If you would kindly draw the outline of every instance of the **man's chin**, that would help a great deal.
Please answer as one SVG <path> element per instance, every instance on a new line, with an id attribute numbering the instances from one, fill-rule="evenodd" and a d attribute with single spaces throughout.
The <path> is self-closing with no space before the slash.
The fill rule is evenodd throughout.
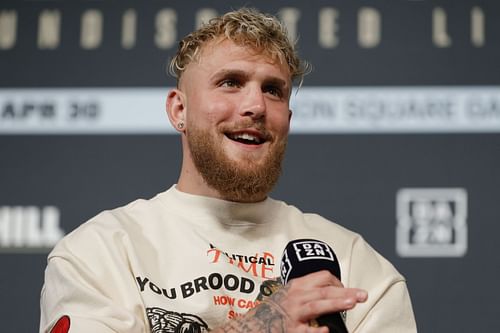
<path id="1" fill-rule="evenodd" d="M 287 142 L 275 147 L 266 142 L 263 146 L 253 149 L 241 144 L 237 144 L 223 140 L 222 142 L 215 142 L 212 137 L 203 131 L 192 131 L 188 139 L 189 146 L 194 164 L 208 186 L 216 190 L 225 200 L 244 202 L 253 202 L 263 200 L 273 188 L 279 177 L 281 169 L 281 163 Z"/>
<path id="2" fill-rule="evenodd" d="M 234 169 L 239 173 L 247 174 L 258 172 L 262 168 L 266 168 L 265 163 L 265 158 L 259 159 L 252 157 L 247 156 L 243 156 L 238 158 L 228 158 L 228 160 Z"/>
<path id="3" fill-rule="evenodd" d="M 226 158 L 233 163 L 241 164 L 245 166 L 249 164 L 258 165 L 262 165 L 266 159 L 266 156 L 270 153 L 265 147 L 251 148 L 246 149 L 245 147 L 231 147 L 232 149 L 226 150 Z"/>

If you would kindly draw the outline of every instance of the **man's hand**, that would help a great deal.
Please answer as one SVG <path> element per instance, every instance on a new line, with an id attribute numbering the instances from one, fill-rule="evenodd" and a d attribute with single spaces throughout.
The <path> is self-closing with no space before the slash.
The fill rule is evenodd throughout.
<path id="1" fill-rule="evenodd" d="M 292 333 L 328 333 L 328 327 L 311 327 L 309 322 L 325 314 L 343 311 L 351 309 L 358 303 L 366 301 L 368 295 L 366 291 L 354 288 L 345 288 L 337 278 L 327 271 L 320 271 L 291 280 L 288 284 L 276 292 L 257 307 L 253 309 L 244 316 L 230 321 L 212 332 L 224 332 L 243 333 L 258 332 L 281 333 L 287 332 Z"/>

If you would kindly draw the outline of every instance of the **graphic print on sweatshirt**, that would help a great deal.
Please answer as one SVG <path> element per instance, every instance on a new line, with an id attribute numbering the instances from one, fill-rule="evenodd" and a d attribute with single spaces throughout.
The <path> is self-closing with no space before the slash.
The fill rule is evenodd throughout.
<path id="1" fill-rule="evenodd" d="M 207 333 L 209 330 L 208 326 L 200 317 L 190 314 L 174 312 L 155 307 L 151 308 L 146 308 L 146 312 L 151 328 L 151 333 L 176 333 L 180 332 L 199 333 Z"/>
<path id="2" fill-rule="evenodd" d="M 250 255 L 231 253 L 232 252 L 227 252 L 210 243 L 207 251 L 207 255 L 211 263 L 216 264 L 222 264 L 226 263 L 235 266 L 244 272 L 251 274 L 254 278 L 271 279 L 280 274 L 275 272 L 275 256 L 270 252 L 264 251 Z"/>
<path id="3" fill-rule="evenodd" d="M 175 285 L 167 285 L 161 280 L 153 281 L 153 277 L 143 276 L 136 276 L 136 281 L 141 293 L 148 295 L 146 299 L 159 299 L 153 303 L 149 301 L 145 305 L 147 309 L 147 315 L 152 328 L 156 329 L 175 326 L 186 316 L 199 319 L 192 322 L 201 322 L 200 329 L 206 326 L 202 312 L 187 315 L 178 313 L 175 305 L 167 306 L 163 301 L 183 301 L 187 299 L 195 304 L 204 303 L 211 307 L 225 319 L 233 319 L 243 315 L 260 304 L 263 299 L 273 294 L 281 285 L 279 274 L 274 272 L 277 268 L 275 264 L 275 256 L 270 252 L 264 251 L 242 254 L 223 250 L 209 243 L 205 254 L 209 264 L 213 268 L 212 272 L 200 270 L 200 275 L 190 278 L 186 277 L 185 282 L 179 282 Z M 152 332 L 170 332 L 168 331 L 156 331 Z M 190 321 L 184 325 L 189 325 Z"/>

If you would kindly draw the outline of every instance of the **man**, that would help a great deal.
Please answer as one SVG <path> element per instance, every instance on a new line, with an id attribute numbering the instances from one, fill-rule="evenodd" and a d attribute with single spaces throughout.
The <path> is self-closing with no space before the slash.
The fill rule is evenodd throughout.
<path id="1" fill-rule="evenodd" d="M 167 110 L 170 121 L 181 134 L 183 151 L 182 166 L 178 183 L 150 200 L 138 200 L 124 207 L 101 213 L 62 240 L 49 256 L 41 302 L 41 332 L 274 332 L 328 332 L 328 328 L 310 324 L 322 315 L 346 311 L 346 325 L 350 332 L 416 332 L 415 323 L 405 281 L 400 274 L 357 235 L 314 214 L 304 214 L 294 207 L 267 197 L 279 176 L 291 118 L 289 103 L 293 80 L 301 78 L 305 70 L 280 23 L 273 17 L 246 8 L 222 16 L 184 38 L 170 67 L 178 79 L 178 87 L 168 93 Z M 329 244 L 337 254 L 342 270 L 342 282 L 327 271 L 320 271 L 294 279 L 284 287 L 279 285 L 279 260 L 288 241 L 299 238 L 318 239 Z"/>

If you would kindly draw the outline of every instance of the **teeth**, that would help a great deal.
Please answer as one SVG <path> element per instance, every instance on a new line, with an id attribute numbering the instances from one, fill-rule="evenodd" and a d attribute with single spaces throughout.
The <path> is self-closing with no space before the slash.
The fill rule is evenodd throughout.
<path id="1" fill-rule="evenodd" d="M 260 143 L 260 139 L 258 137 L 251 135 L 247 133 L 240 133 L 232 136 L 233 139 L 239 139 L 251 141 L 258 143 Z"/>

